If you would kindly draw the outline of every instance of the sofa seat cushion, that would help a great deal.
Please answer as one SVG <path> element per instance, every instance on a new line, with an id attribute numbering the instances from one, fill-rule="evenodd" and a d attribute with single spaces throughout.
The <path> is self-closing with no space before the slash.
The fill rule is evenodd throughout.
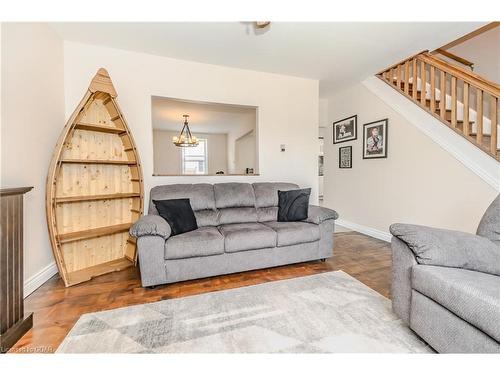
<path id="1" fill-rule="evenodd" d="M 276 247 L 277 235 L 275 231 L 259 223 L 240 223 L 238 224 L 228 224 L 219 226 L 220 233 L 224 236 L 225 242 L 225 252 L 229 253 L 242 251 Z"/>
<path id="2" fill-rule="evenodd" d="M 500 312 L 500 277 L 484 273 L 464 269 L 422 265 L 414 265 L 412 271 L 412 288 L 433 300 L 472 325 L 486 333 L 495 340 L 500 341 L 500 326 L 499 322 Z"/>
<path id="3" fill-rule="evenodd" d="M 224 254 L 224 238 L 218 230 L 217 227 L 203 227 L 196 230 L 171 237 L 165 242 L 165 259 L 179 259 L 220 254 Z"/>
<path id="4" fill-rule="evenodd" d="M 303 243 L 313 242 L 320 239 L 319 225 L 303 222 L 267 222 L 262 223 L 277 232 L 277 246 L 280 247 Z"/>

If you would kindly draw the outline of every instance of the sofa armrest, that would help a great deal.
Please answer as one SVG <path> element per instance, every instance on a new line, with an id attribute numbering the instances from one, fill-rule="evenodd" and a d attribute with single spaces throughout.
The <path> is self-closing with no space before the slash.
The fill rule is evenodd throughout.
<path id="1" fill-rule="evenodd" d="M 334 220 L 338 218 L 338 213 L 331 209 L 314 205 L 309 205 L 308 212 L 308 218 L 303 220 L 310 223 L 319 224 L 327 220 L 333 219 Z"/>
<path id="2" fill-rule="evenodd" d="M 144 236 L 159 236 L 166 239 L 171 235 L 171 229 L 168 223 L 161 216 L 157 215 L 144 215 L 131 227 L 129 232 L 131 236 L 138 238 Z"/>
<path id="3" fill-rule="evenodd" d="M 389 231 L 408 246 L 414 254 L 417 262 L 420 264 L 460 268 L 492 274 L 500 276 L 500 247 L 487 238 L 468 233 L 408 224 L 392 224 Z"/>
<path id="4" fill-rule="evenodd" d="M 413 265 L 418 265 L 415 256 L 406 243 L 394 236 L 391 238 L 392 260 L 392 271 L 391 294 L 392 306 L 393 310 L 406 324 L 410 324 L 410 308 L 412 291 L 411 278 Z"/>

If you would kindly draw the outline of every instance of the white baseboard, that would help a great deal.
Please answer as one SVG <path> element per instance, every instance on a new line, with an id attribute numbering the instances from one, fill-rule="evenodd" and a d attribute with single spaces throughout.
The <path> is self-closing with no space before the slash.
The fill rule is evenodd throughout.
<path id="1" fill-rule="evenodd" d="M 366 235 L 388 242 L 391 242 L 392 235 L 389 233 L 373 228 L 362 225 L 341 219 L 336 219 L 335 223 L 342 227 L 347 228 Z"/>
<path id="2" fill-rule="evenodd" d="M 25 298 L 32 293 L 42 285 L 53 276 L 58 273 L 58 270 L 55 262 L 53 262 L 47 266 L 31 277 L 25 281 L 24 286 L 24 298 Z"/>

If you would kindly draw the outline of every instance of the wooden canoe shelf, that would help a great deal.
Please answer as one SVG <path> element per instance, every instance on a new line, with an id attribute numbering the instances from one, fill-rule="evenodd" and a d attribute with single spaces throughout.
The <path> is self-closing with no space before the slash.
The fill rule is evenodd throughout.
<path id="1" fill-rule="evenodd" d="M 132 261 L 124 257 L 122 258 L 92 266 L 91 267 L 71 272 L 67 275 L 69 285 L 73 285 L 88 281 L 92 278 L 101 275 L 112 272 L 120 271 L 134 265 Z"/>
<path id="2" fill-rule="evenodd" d="M 128 230 L 132 225 L 132 223 L 126 223 L 124 224 L 120 224 L 109 226 L 85 230 L 74 232 L 66 233 L 58 235 L 58 239 L 60 244 L 83 240 L 119 233 Z"/>
<path id="3" fill-rule="evenodd" d="M 127 130 L 114 127 L 100 125 L 98 124 L 80 123 L 76 123 L 78 124 L 75 124 L 74 129 L 75 129 L 100 132 L 114 134 L 119 134 L 126 133 L 126 131 Z"/>
<path id="4" fill-rule="evenodd" d="M 137 163 L 136 161 L 126 160 L 111 160 L 89 159 L 62 159 L 61 161 L 62 163 L 83 164 L 98 164 L 119 165 L 136 165 Z"/>
<path id="5" fill-rule="evenodd" d="M 113 194 L 92 195 L 80 196 L 56 197 L 55 200 L 56 203 L 61 203 L 82 202 L 86 201 L 107 200 L 117 199 L 134 198 L 141 197 L 141 193 L 117 193 Z M 141 210 L 135 210 L 140 211 Z"/>
<path id="6" fill-rule="evenodd" d="M 78 284 L 99 275 L 120 270 L 135 264 L 137 257 L 136 245 L 127 232 L 133 223 L 143 212 L 144 197 L 143 188 L 143 179 L 139 155 L 127 123 L 116 101 L 117 94 L 107 71 L 101 67 L 91 82 L 87 91 L 65 126 L 58 140 L 49 169 L 46 187 L 46 207 L 49 236 L 59 272 L 66 286 Z"/>

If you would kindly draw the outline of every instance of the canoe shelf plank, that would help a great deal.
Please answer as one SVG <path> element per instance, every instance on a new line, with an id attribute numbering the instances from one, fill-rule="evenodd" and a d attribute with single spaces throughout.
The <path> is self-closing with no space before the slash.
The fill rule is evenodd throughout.
<path id="1" fill-rule="evenodd" d="M 126 223 L 124 224 L 120 224 L 104 227 L 96 228 L 74 232 L 66 233 L 58 235 L 58 239 L 61 244 L 75 241 L 79 241 L 103 236 L 117 233 L 129 230 L 133 223 Z"/>
<path id="2" fill-rule="evenodd" d="M 139 155 L 128 125 L 116 100 L 117 94 L 108 72 L 102 68 L 96 73 L 82 99 L 62 130 L 55 148 L 47 177 L 46 192 L 46 213 L 50 240 L 60 275 L 67 287 L 90 280 L 94 277 L 135 265 L 137 258 L 136 241 L 127 233 L 131 226 L 143 213 L 144 196 L 143 179 Z"/>

